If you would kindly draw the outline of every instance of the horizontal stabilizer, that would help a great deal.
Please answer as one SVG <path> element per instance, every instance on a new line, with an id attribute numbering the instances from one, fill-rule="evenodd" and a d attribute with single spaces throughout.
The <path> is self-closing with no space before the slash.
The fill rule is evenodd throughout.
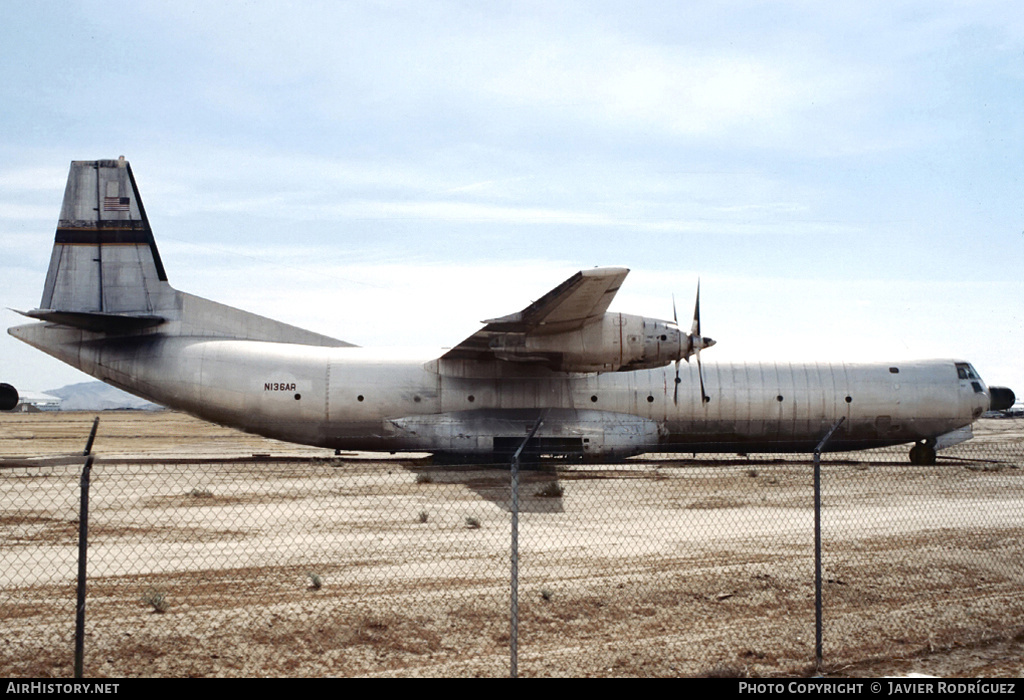
<path id="1" fill-rule="evenodd" d="M 18 312 L 25 316 L 61 325 L 68 326 L 94 332 L 120 334 L 136 332 L 141 330 L 159 325 L 165 322 L 164 318 L 159 316 L 143 314 L 126 314 L 91 312 L 58 311 L 43 309 L 37 309 L 27 312 Z"/>

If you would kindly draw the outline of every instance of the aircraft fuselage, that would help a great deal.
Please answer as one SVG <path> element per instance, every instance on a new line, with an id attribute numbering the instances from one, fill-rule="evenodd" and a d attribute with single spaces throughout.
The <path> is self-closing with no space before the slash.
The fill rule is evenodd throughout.
<path id="1" fill-rule="evenodd" d="M 421 451 L 483 457 L 502 456 L 525 435 L 545 407 L 547 417 L 537 434 L 539 451 L 593 458 L 620 458 L 645 452 L 700 451 L 810 451 L 838 418 L 846 418 L 828 449 L 855 449 L 928 440 L 971 424 L 989 404 L 987 389 L 978 377 L 964 374 L 967 363 L 943 360 L 864 364 L 834 363 L 703 363 L 708 402 L 701 401 L 695 365 L 681 365 L 679 394 L 675 392 L 675 368 L 603 373 L 560 373 L 533 366 L 437 360 L 441 352 L 325 347 L 273 342 L 166 337 L 156 334 L 90 342 L 91 332 L 39 323 L 11 330 L 15 335 L 105 381 L 159 403 L 217 422 L 277 439 L 335 449 L 383 451 Z"/>

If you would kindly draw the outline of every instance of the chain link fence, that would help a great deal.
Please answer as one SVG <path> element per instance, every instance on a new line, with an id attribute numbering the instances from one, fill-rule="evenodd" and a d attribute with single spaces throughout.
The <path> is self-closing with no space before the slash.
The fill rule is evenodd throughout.
<path id="1" fill-rule="evenodd" d="M 428 458 L 355 456 L 105 457 L 102 424 L 90 486 L 85 676 L 506 676 L 510 673 L 511 482 L 508 466 L 434 465 Z M 652 455 L 615 464 L 524 464 L 519 481 L 517 673 L 524 676 L 795 675 L 815 671 L 813 460 L 810 455 Z M 1024 617 L 1024 420 L 988 421 L 977 439 L 943 452 L 935 466 L 911 466 L 904 447 L 822 455 L 823 658 L 826 670 L 842 670 L 871 659 L 901 657 L 1017 635 Z M 68 466 L 23 466 L 0 468 L 0 676 L 71 676 L 73 663 L 81 462 Z"/>

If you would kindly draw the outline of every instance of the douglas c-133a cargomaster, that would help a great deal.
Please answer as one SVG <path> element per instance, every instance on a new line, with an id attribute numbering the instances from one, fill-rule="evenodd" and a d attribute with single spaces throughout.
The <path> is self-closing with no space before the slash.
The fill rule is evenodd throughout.
<path id="1" fill-rule="evenodd" d="M 624 267 L 581 270 L 520 312 L 486 321 L 479 331 L 452 348 L 429 355 L 381 353 L 178 291 L 170 286 L 130 165 L 123 159 L 72 162 L 40 307 L 23 313 L 39 322 L 10 328 L 11 335 L 103 381 L 150 400 L 214 422 L 290 442 L 344 450 L 428 452 L 447 457 L 480 460 L 507 459 L 540 423 L 526 447 L 527 454 L 591 460 L 623 458 L 647 452 L 811 452 L 838 418 L 845 419 L 826 447 L 838 451 L 912 442 L 911 461 L 922 464 L 935 462 L 936 450 L 970 437 L 970 425 L 985 411 L 1013 398 L 1009 389 L 988 388 L 968 362 L 954 359 L 866 364 L 752 362 L 727 364 L 701 361 L 701 353 L 715 342 L 701 334 L 698 297 L 689 333 L 674 322 L 607 311 L 628 272 Z"/>

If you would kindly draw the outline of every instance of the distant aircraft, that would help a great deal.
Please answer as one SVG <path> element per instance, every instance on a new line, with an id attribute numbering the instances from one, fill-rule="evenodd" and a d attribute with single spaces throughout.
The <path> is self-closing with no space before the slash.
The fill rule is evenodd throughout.
<path id="1" fill-rule="evenodd" d="M 222 424 L 285 441 L 344 450 L 420 451 L 473 460 L 506 460 L 540 421 L 526 454 L 591 460 L 619 459 L 648 452 L 810 452 L 839 417 L 846 419 L 826 448 L 842 451 L 913 442 L 910 457 L 915 464 L 934 464 L 937 450 L 971 437 L 971 423 L 993 406 L 988 388 L 968 361 L 948 360 L 871 364 L 760 362 L 735 364 L 701 363 L 700 352 L 715 343 L 700 333 L 699 291 L 691 328 L 685 333 L 675 322 L 606 311 L 628 272 L 625 268 L 582 270 L 518 313 L 486 321 L 482 329 L 452 348 L 429 355 L 374 351 L 178 291 L 170 287 L 130 165 L 122 159 L 72 162 L 40 308 L 22 313 L 41 322 L 9 328 L 11 335 L 103 381 L 150 400 Z"/>

